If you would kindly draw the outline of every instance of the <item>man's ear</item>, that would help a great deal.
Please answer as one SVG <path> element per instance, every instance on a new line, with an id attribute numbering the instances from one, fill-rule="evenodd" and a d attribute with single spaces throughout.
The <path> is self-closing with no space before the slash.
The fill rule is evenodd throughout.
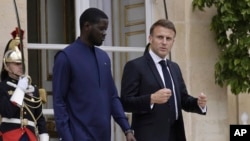
<path id="1" fill-rule="evenodd" d="M 89 22 L 85 22 L 83 26 L 84 26 L 83 29 L 85 29 L 87 31 L 91 29 L 91 24 Z"/>
<path id="2" fill-rule="evenodd" d="M 153 42 L 152 41 L 152 36 L 150 35 L 149 34 L 148 39 L 149 43 Z"/>

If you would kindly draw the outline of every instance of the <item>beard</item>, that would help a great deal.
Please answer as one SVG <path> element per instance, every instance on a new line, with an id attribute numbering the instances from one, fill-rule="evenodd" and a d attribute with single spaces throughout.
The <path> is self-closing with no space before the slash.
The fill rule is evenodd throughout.
<path id="1" fill-rule="evenodd" d="M 89 41 L 94 45 L 98 46 L 102 45 L 103 41 L 100 37 L 93 34 L 90 34 L 89 37 Z"/>

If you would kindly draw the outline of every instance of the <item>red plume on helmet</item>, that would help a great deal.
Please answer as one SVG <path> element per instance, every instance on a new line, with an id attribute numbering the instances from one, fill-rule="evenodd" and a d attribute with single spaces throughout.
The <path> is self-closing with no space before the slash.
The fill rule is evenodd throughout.
<path id="1" fill-rule="evenodd" d="M 23 40 L 24 30 L 20 29 L 19 31 L 19 28 L 15 27 L 17 28 L 13 31 L 11 33 L 13 39 L 22 40 Z M 20 43 L 18 46 L 20 50 Z M 18 36 L 22 35 L 21 36 L 21 37 Z M 20 35 L 19 33 L 20 31 Z M 21 38 L 23 39 L 20 39 Z"/>

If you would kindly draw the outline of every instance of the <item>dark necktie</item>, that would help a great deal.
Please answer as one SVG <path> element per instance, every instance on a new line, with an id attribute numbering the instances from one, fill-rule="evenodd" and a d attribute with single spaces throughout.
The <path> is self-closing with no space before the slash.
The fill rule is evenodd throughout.
<path id="1" fill-rule="evenodd" d="M 163 74 L 164 75 L 165 87 L 169 89 L 171 89 L 172 93 L 172 95 L 169 100 L 170 109 L 172 113 L 171 114 L 171 118 L 176 119 L 176 111 L 174 94 L 173 87 L 169 71 L 167 69 L 166 61 L 164 60 L 162 60 L 158 63 L 161 65 Z"/>

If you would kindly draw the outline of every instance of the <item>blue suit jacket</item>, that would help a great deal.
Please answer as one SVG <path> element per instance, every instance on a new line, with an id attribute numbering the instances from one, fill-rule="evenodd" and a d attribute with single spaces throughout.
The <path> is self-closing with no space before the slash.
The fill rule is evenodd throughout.
<path id="1" fill-rule="evenodd" d="M 57 131 L 62 139 L 66 141 L 110 141 L 111 131 L 111 116 L 113 116 L 116 122 L 120 125 L 123 130 L 129 129 L 130 127 L 126 118 L 112 77 L 110 60 L 106 52 L 98 48 L 94 47 L 91 48 L 83 43 L 79 38 L 74 42 L 56 55 L 53 71 L 53 102 Z"/>
<path id="2" fill-rule="evenodd" d="M 121 97 L 125 111 L 133 113 L 132 120 L 132 127 L 135 131 L 135 136 L 138 141 L 169 141 L 170 129 L 170 125 L 173 120 L 170 115 L 170 108 L 167 103 L 165 104 L 154 104 L 153 110 L 152 108 L 151 110 L 150 95 L 155 92 L 165 87 L 153 60 L 147 51 L 144 56 L 138 58 L 130 61 L 125 65 L 122 80 Z M 172 75 L 172 80 L 173 78 L 175 89 L 175 93 L 177 100 L 179 117 L 175 125 L 176 132 L 178 133 L 176 141 L 186 141 L 184 129 L 183 118 L 181 110 L 184 109 L 185 111 L 198 113 L 203 114 L 197 103 L 197 99 L 188 94 L 182 75 L 181 71 L 178 65 L 173 62 L 168 60 L 168 66 Z"/>

